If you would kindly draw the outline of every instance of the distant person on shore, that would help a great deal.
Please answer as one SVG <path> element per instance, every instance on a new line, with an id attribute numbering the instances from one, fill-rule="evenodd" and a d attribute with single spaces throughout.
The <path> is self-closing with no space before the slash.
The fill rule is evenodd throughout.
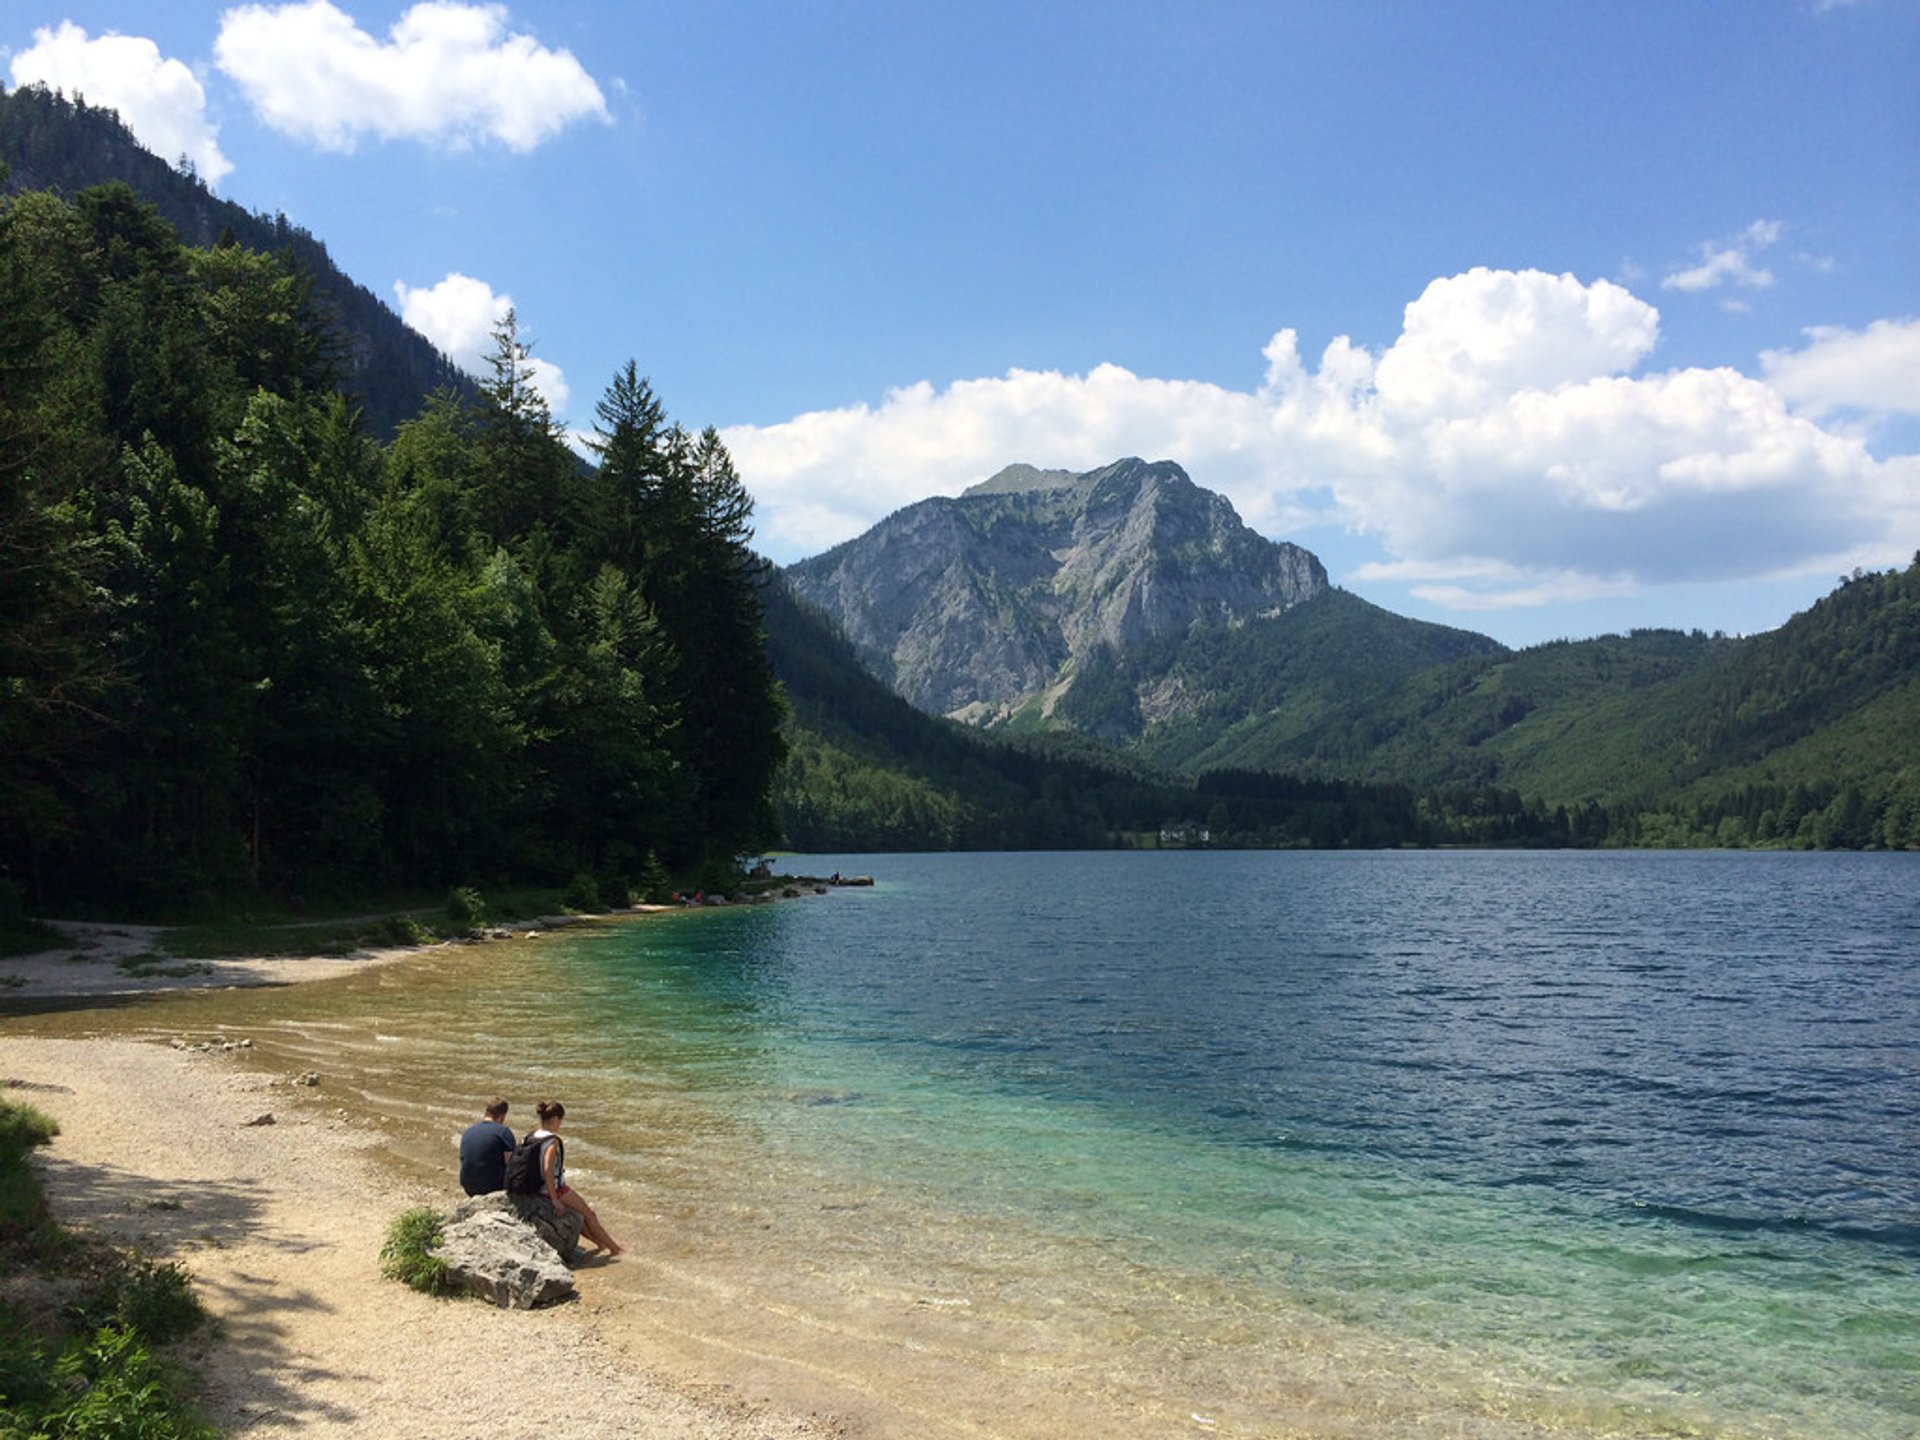
<path id="1" fill-rule="evenodd" d="M 564 1105 L 557 1101 L 542 1100 L 535 1106 L 540 1125 L 528 1139 L 550 1139 L 554 1142 L 543 1147 L 540 1159 L 544 1193 L 555 1210 L 570 1209 L 582 1216 L 582 1233 L 606 1254 L 616 1256 L 625 1253 L 625 1248 L 612 1239 L 589 1204 L 564 1181 L 564 1143 L 556 1133 L 566 1113 Z"/>
<path id="2" fill-rule="evenodd" d="M 505 1190 L 505 1162 L 515 1146 L 514 1132 L 503 1123 L 510 1104 L 505 1098 L 495 1097 L 486 1104 L 483 1119 L 469 1126 L 462 1134 L 459 1145 L 460 1166 L 459 1173 L 460 1184 L 467 1195 L 476 1196 Z"/>

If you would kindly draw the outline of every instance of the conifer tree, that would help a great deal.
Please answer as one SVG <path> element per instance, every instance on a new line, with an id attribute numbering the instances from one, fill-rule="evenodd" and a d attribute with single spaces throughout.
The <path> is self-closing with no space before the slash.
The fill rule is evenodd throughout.
<path id="1" fill-rule="evenodd" d="M 535 382 L 530 345 L 521 339 L 515 313 L 509 308 L 493 331 L 494 348 L 489 357 L 489 376 L 481 382 L 475 453 L 480 516 L 487 532 L 496 543 L 507 544 L 526 538 L 538 527 L 554 528 L 560 524 L 568 505 L 572 463 L 543 393 Z"/>

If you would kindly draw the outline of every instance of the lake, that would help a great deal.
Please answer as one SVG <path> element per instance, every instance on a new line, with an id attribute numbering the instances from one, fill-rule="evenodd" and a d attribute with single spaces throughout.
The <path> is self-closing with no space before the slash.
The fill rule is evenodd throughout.
<path id="1" fill-rule="evenodd" d="M 700 1346 L 810 1370 L 980 1434 L 1124 1434 L 1910 1436 L 1920 1430 L 1920 856 L 1735 853 L 1164 853 L 827 856 L 783 862 L 790 873 L 874 873 L 879 884 L 783 904 L 671 913 L 505 946 L 445 950 L 343 982 L 164 1002 L 115 1022 L 162 1031 L 243 1028 L 277 1067 L 319 1069 L 342 1102 L 382 1118 L 398 1162 L 451 1174 L 451 1137 L 496 1087 L 513 1098 L 516 1129 L 542 1095 L 567 1101 L 570 1174 L 639 1257 L 594 1279 L 626 1288 L 635 1322 Z"/>

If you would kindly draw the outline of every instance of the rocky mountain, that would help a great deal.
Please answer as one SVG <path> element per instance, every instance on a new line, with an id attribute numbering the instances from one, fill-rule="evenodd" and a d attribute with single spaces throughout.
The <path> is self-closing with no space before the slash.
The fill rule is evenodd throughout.
<path id="1" fill-rule="evenodd" d="M 895 512 L 863 535 L 786 570 L 795 592 L 836 621 L 870 668 L 921 710 L 985 724 L 1050 716 L 1082 667 L 1203 627 L 1232 627 L 1275 616 L 1329 591 L 1325 569 L 1301 547 L 1267 540 L 1243 524 L 1226 498 L 1198 487 L 1177 464 L 1128 458 L 1082 475 L 1015 464 L 956 498 L 934 497 Z"/>

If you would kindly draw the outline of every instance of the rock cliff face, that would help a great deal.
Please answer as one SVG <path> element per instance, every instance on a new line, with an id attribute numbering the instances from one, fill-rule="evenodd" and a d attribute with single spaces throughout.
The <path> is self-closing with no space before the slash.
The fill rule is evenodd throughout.
<path id="1" fill-rule="evenodd" d="M 877 672 L 920 709 L 990 724 L 1035 701 L 1047 709 L 1071 682 L 1077 663 L 1103 646 L 1121 653 L 1145 641 L 1208 623 L 1233 624 L 1278 612 L 1327 591 L 1328 581 L 1320 561 L 1300 547 L 1268 540 L 1245 526 L 1224 497 L 1201 489 L 1174 463 L 1126 459 L 1082 475 L 1015 465 L 955 498 L 935 497 L 896 512 L 856 539 L 786 570 L 799 594 L 834 617 Z"/>

